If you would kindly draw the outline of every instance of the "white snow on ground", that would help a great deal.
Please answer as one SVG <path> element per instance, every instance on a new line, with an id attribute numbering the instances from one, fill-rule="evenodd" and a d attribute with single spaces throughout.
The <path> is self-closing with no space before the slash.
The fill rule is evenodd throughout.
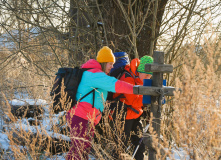
<path id="1" fill-rule="evenodd" d="M 42 105 L 45 111 L 42 121 L 42 126 L 30 126 L 28 122 L 28 120 L 33 119 L 31 118 L 27 119 L 23 119 L 19 120 L 14 124 L 7 127 L 10 127 L 21 128 L 25 130 L 30 132 L 37 133 L 37 131 L 45 135 L 52 136 L 50 137 L 58 138 L 64 140 L 70 141 L 70 138 L 67 136 L 53 132 L 51 127 L 55 124 L 59 124 L 59 118 L 60 116 L 65 114 L 65 112 L 62 112 L 58 114 L 55 114 L 53 118 L 51 120 L 49 117 L 49 107 L 46 102 L 45 100 L 39 99 L 37 100 L 25 98 L 23 99 L 14 99 L 8 102 L 12 105 L 18 106 L 27 105 Z M 171 155 L 172 159 L 179 160 L 185 159 L 188 160 L 190 159 L 182 148 L 177 148 L 179 149 L 173 149 Z M 5 134 L 0 130 L 0 150 L 2 149 L 6 151 L 7 150 L 8 150 L 10 146 L 8 136 Z M 65 158 L 66 153 L 65 153 L 61 155 L 55 155 L 53 159 L 61 160 L 65 160 L 64 156 Z M 89 160 L 97 160 L 91 155 L 89 155 Z M 52 158 L 46 158 L 45 156 L 46 160 L 50 160 Z M 167 158 L 167 160 L 170 160 L 170 158 Z"/>
<path id="2" fill-rule="evenodd" d="M 20 100 L 16 99 L 12 99 L 14 100 L 9 101 L 9 104 L 14 106 L 18 106 L 33 105 L 46 105 L 47 104 L 45 100 L 40 99 L 36 100 L 32 99 L 18 99 Z"/>
<path id="3" fill-rule="evenodd" d="M 8 150 L 9 146 L 9 140 L 7 135 L 3 133 L 2 134 L 0 130 L 0 148 L 6 150 Z"/>
<path id="4" fill-rule="evenodd" d="M 185 151 L 181 148 L 177 148 L 179 149 L 172 149 L 172 154 L 170 156 L 173 158 L 171 159 L 179 160 L 185 160 L 183 159 L 187 160 L 190 160 L 190 158 L 187 154 L 186 151 Z M 167 157 L 166 160 L 170 160 L 170 158 Z"/>
<path id="5" fill-rule="evenodd" d="M 25 130 L 26 132 L 30 132 L 30 130 L 33 134 L 38 132 L 39 133 L 43 135 L 53 137 L 51 138 L 56 138 L 68 141 L 70 141 L 70 138 L 67 136 L 60 134 L 52 132 L 54 131 L 49 131 L 44 128 L 43 128 L 39 126 L 35 127 L 37 126 L 32 126 L 25 124 L 14 124 L 13 128 L 16 128 Z"/>

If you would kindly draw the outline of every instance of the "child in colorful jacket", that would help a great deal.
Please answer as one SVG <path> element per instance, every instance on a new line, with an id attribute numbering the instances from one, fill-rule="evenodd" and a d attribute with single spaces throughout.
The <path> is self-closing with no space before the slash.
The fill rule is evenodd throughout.
<path id="1" fill-rule="evenodd" d="M 126 138 L 124 141 L 125 146 L 128 146 L 128 142 L 130 138 L 132 140 L 131 141 L 135 147 L 138 145 L 140 138 L 137 136 L 139 131 L 144 131 L 140 122 L 140 118 L 143 112 L 143 102 L 142 104 L 143 95 L 127 94 L 123 94 L 123 96 L 122 97 L 124 98 L 120 98 L 120 102 L 118 108 L 122 108 L 122 106 L 127 107 L 125 108 L 126 112 L 126 115 L 124 127 L 124 131 Z M 149 63 L 153 63 L 153 58 L 149 56 L 143 56 L 140 60 L 137 58 L 132 60 L 130 64 L 125 66 L 124 69 L 127 71 L 121 76 L 120 80 L 127 82 L 133 85 L 143 85 L 143 79 L 150 79 L 153 73 L 149 72 L 145 72 L 145 64 Z M 145 150 L 145 146 L 142 142 L 135 156 L 135 160 L 141 160 L 145 159 L 143 154 Z M 122 94 L 116 93 L 113 96 L 113 98 L 120 97 Z M 131 136 L 131 134 L 132 130 L 136 134 Z"/>
<path id="2" fill-rule="evenodd" d="M 70 129 L 71 142 L 70 149 L 66 157 L 67 160 L 73 159 L 78 160 L 88 159 L 88 155 L 90 151 L 91 147 L 91 142 L 94 136 L 94 129 L 95 125 L 97 125 L 101 118 L 101 113 L 104 109 L 104 104 L 106 100 L 108 91 L 113 92 L 120 93 L 133 94 L 133 85 L 122 81 L 108 75 L 113 66 L 115 59 L 111 49 L 105 46 L 98 52 L 96 60 L 92 59 L 83 64 L 80 68 L 91 68 L 83 73 L 82 79 L 80 83 L 77 91 L 76 100 L 78 100 L 93 89 L 96 88 L 94 98 L 92 93 L 87 96 L 79 102 L 67 112 L 66 119 L 67 119 L 67 123 Z"/>

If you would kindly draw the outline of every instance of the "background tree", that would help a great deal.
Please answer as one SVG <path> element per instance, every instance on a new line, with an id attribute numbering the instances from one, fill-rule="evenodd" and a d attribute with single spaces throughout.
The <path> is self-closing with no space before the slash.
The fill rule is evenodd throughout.
<path id="1" fill-rule="evenodd" d="M 119 1 L 121 0 L 112 0 L 110 1 L 103 1 L 103 10 L 104 22 L 106 26 L 106 29 L 108 33 L 108 37 L 114 46 L 117 51 L 125 51 L 129 53 L 131 58 L 137 58 L 144 55 L 149 54 L 147 55 L 152 55 L 152 51 L 156 48 L 156 44 L 162 22 L 162 18 L 168 1 L 166 0 L 147 1 L 141 0 L 137 1 L 125 0 Z"/>
<path id="2" fill-rule="evenodd" d="M 43 59 L 49 54 L 42 53 L 42 50 L 36 50 L 36 45 L 40 46 L 45 52 L 50 52 L 49 56 L 54 57 L 53 64 L 61 66 L 72 66 L 77 65 L 90 58 L 95 58 L 97 50 L 103 45 L 108 45 L 115 51 L 125 51 L 129 53 L 130 58 L 139 57 L 146 55 L 152 55 L 152 50 L 160 50 L 165 52 L 167 63 L 172 63 L 178 49 L 188 40 L 196 41 L 201 43 L 202 39 L 202 33 L 206 30 L 208 25 L 212 24 L 213 20 L 220 16 L 220 1 L 212 1 L 208 0 L 203 2 L 196 0 L 183 1 L 173 0 L 168 1 L 162 0 L 150 1 L 138 0 L 134 1 L 130 0 L 113 0 L 107 1 L 89 0 L 85 1 L 77 0 L 64 0 L 62 1 L 56 0 L 44 1 L 21 0 L 17 1 L 1 1 L 1 22 L 2 44 L 12 40 L 17 47 L 13 47 L 14 55 L 17 55 L 18 51 L 28 50 L 27 54 L 22 54 L 25 59 L 35 65 L 45 76 L 52 67 L 43 68 L 28 57 L 32 54 L 36 54 L 39 59 L 35 62 L 45 61 Z M 35 45 L 24 43 L 25 39 L 29 43 L 28 36 L 33 38 L 40 37 L 39 41 L 35 41 Z M 216 21 L 217 23 L 214 32 L 220 32 L 220 21 Z M 19 34 L 10 34 L 17 29 Z M 36 29 L 34 34 L 32 29 L 35 27 Z M 8 33 L 5 38 L 3 33 Z M 46 48 L 51 51 L 44 50 Z M 61 49 L 62 53 L 58 50 Z"/>
<path id="3" fill-rule="evenodd" d="M 189 99 L 181 98 L 181 101 L 185 100 L 184 107 L 191 101 L 192 103 L 188 112 L 191 118 L 193 113 L 194 105 L 199 98 L 204 93 L 208 95 L 212 92 L 214 93 L 213 98 L 216 99 L 219 92 L 218 85 L 211 85 L 220 79 L 219 75 L 221 70 L 220 59 L 220 23 L 221 4 L 220 0 L 127 0 L 22 0 L 0 0 L 0 91 L 6 93 L 7 98 L 13 98 L 15 92 L 26 90 L 30 96 L 40 98 L 46 99 L 50 102 L 51 100 L 49 96 L 45 96 L 50 89 L 51 83 L 58 68 L 66 66 L 71 67 L 79 65 L 91 58 L 95 58 L 98 50 L 104 45 L 108 45 L 114 52 L 119 51 L 125 51 L 129 54 L 131 59 L 145 55 L 152 55 L 153 50 L 159 50 L 165 52 L 166 63 L 175 65 L 173 73 L 169 75 L 165 75 L 169 85 L 175 86 L 175 82 L 183 85 L 184 89 L 194 88 L 192 91 L 184 90 Z M 180 101 L 175 102 L 169 99 L 163 109 L 163 121 L 164 125 L 162 133 L 167 133 L 165 138 L 174 140 L 172 133 L 178 131 L 174 129 L 174 108 L 178 114 Z M 189 140 L 189 128 L 193 128 L 191 122 L 186 128 L 182 128 L 184 123 L 188 120 L 189 116 L 182 115 L 183 119 L 178 123 L 179 134 L 184 135 L 180 144 L 185 143 Z M 216 143 L 216 139 L 210 141 L 210 133 L 208 133 L 207 142 L 215 142 L 208 146 L 213 149 L 206 152 L 201 152 L 207 154 L 211 158 L 217 149 L 211 147 Z M 194 86 L 201 81 L 199 87 L 201 89 L 196 95 Z M 191 142 L 190 146 L 193 150 L 189 150 L 191 154 L 194 153 L 195 146 Z M 198 141 L 194 141 L 201 146 L 207 143 Z M 214 134 L 221 135 L 217 130 L 214 127 Z M 208 81 L 203 81 L 204 75 L 210 75 L 205 79 Z M 220 114 L 213 120 L 218 122 Z M 176 143 L 180 142 L 178 133 L 177 137 Z M 203 131 L 198 127 L 198 132 Z M 192 135 L 192 140 L 197 139 Z M 178 121 L 180 116 L 176 114 Z M 207 122 L 206 118 L 201 122 Z M 197 120 L 195 127 L 199 125 Z M 216 123 L 210 120 L 211 124 Z M 197 72 L 192 72 L 195 68 Z M 219 122 L 216 126 L 220 126 Z M 192 95 L 195 95 L 194 100 Z"/>

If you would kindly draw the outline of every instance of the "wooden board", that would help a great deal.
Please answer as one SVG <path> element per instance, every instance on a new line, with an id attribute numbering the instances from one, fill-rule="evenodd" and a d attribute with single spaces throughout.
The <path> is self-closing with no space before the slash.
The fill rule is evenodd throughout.
<path id="1" fill-rule="evenodd" d="M 148 72 L 159 72 L 168 73 L 172 73 L 173 71 L 173 65 L 167 64 L 160 64 L 155 63 L 151 64 L 146 64 L 145 67 L 145 71 Z"/>
<path id="2" fill-rule="evenodd" d="M 159 89 L 162 89 L 166 97 L 167 96 L 174 96 L 174 93 L 172 93 L 176 90 L 174 89 L 176 88 L 167 86 L 161 87 L 145 86 L 141 86 L 135 85 L 133 88 L 133 93 L 136 94 L 145 95 L 158 96 L 160 95 L 159 91 L 161 90 Z"/>

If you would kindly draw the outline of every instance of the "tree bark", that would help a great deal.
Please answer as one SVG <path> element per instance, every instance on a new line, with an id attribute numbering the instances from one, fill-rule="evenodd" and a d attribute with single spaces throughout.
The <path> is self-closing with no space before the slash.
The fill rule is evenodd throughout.
<path id="1" fill-rule="evenodd" d="M 133 40 L 133 34 L 130 29 L 123 13 L 116 0 L 102 0 L 103 7 L 102 11 L 103 13 L 104 22 L 106 26 L 107 36 L 110 42 L 109 45 L 116 51 L 123 51 L 127 52 L 130 56 L 130 58 L 135 58 L 135 52 L 131 43 L 130 39 Z M 121 0 L 125 10 L 128 15 L 129 21 L 132 25 L 133 20 L 131 14 L 136 18 L 136 25 L 140 25 L 140 22 L 144 16 L 146 12 L 148 12 L 145 21 L 144 19 L 144 24 L 139 34 L 137 31 L 139 26 L 135 26 L 136 28 L 136 44 L 134 44 L 137 48 L 138 53 L 140 57 L 146 55 L 150 55 L 149 51 L 151 42 L 152 31 L 151 27 L 153 20 L 153 14 L 154 6 L 150 0 L 137 0 L 139 1 L 129 3 L 129 0 Z M 168 0 L 158 0 L 158 7 L 156 21 L 155 30 L 154 45 L 153 49 L 156 49 L 157 38 L 159 35 L 160 28 L 164 11 Z M 133 3 L 132 10 L 133 14 L 129 9 Z"/>
<path id="2" fill-rule="evenodd" d="M 101 42 L 102 40 L 100 34 L 99 27 L 97 23 L 99 18 L 102 16 L 100 16 L 100 12 L 99 5 L 101 3 L 96 0 L 86 1 L 89 2 L 78 0 L 70 0 L 70 8 L 69 12 L 70 14 L 69 35 L 69 41 L 70 47 L 69 60 L 71 63 L 75 62 L 75 65 L 79 65 L 84 61 L 85 57 L 95 58 L 96 54 L 87 55 L 87 53 L 91 50 L 95 51 L 97 54 L 97 52 L 102 45 Z"/>

